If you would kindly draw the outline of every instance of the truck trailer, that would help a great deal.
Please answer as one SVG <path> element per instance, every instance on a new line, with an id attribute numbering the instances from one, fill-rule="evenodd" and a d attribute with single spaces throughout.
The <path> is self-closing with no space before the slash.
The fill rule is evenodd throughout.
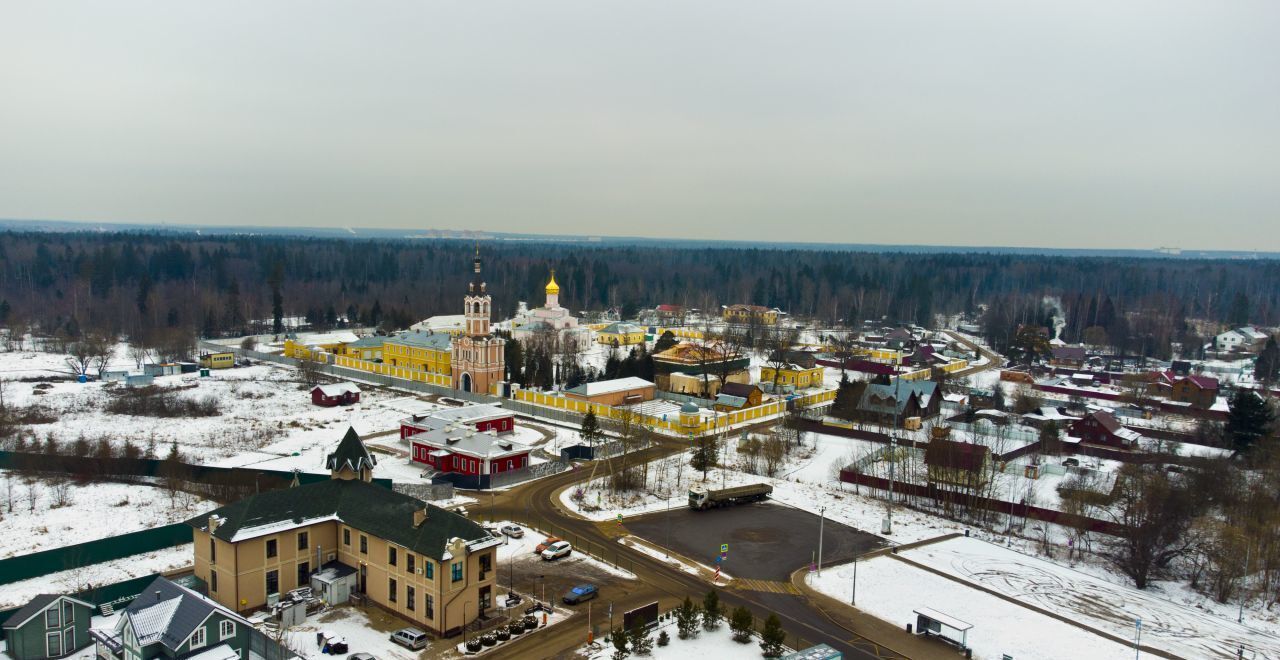
<path id="1" fill-rule="evenodd" d="M 768 498 L 773 489 L 771 485 L 764 483 L 759 483 L 720 489 L 709 489 L 701 487 L 694 487 L 689 490 L 689 507 L 694 510 L 705 510 L 711 508 L 761 501 Z"/>

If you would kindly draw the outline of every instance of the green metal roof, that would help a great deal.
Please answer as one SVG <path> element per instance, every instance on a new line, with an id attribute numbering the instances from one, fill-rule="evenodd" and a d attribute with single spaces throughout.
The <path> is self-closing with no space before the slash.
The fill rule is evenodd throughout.
<path id="1" fill-rule="evenodd" d="M 210 516 L 222 518 L 212 535 L 230 543 L 276 533 L 326 520 L 336 520 L 368 534 L 378 537 L 437 560 L 443 559 L 449 539 L 457 537 L 469 542 L 481 540 L 489 536 L 481 526 L 460 515 L 421 501 L 410 496 L 358 480 L 333 480 L 260 493 L 188 520 L 186 524 L 206 532 Z M 413 524 L 414 513 L 426 508 L 427 520 L 415 528 Z"/>
<path id="2" fill-rule="evenodd" d="M 376 463 L 376 459 L 368 450 L 352 427 L 350 427 L 335 451 L 327 456 L 326 463 L 326 468 L 332 470 L 348 469 L 359 473 L 362 468 L 372 470 Z"/>

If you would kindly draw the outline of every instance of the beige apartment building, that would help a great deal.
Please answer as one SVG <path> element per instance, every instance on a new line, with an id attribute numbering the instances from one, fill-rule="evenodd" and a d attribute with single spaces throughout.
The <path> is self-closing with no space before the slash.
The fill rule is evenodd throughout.
<path id="1" fill-rule="evenodd" d="M 188 521 L 194 530 L 195 574 L 207 583 L 210 598 L 239 613 L 261 608 L 293 589 L 309 585 L 313 574 L 325 568 L 355 574 L 354 594 L 395 613 L 423 629 L 443 635 L 452 634 L 492 606 L 496 584 L 496 547 L 502 543 L 468 518 L 371 483 L 375 460 L 352 429 L 326 461 L 332 477 L 327 481 L 266 492 L 235 502 Z"/>

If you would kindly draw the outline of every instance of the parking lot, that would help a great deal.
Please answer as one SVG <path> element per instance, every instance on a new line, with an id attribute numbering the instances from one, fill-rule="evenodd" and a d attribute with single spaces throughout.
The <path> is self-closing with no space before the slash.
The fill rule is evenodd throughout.
<path id="1" fill-rule="evenodd" d="M 638 516 L 626 521 L 625 525 L 630 532 L 660 546 L 667 546 L 670 536 L 670 550 L 708 566 L 715 566 L 715 558 L 722 544 L 729 544 L 729 554 L 722 570 L 735 577 L 785 581 L 794 570 L 809 565 L 818 547 L 820 518 L 812 513 L 772 503 L 756 503 L 706 511 L 694 511 L 687 508 Z M 855 556 L 883 546 L 885 542 L 879 537 L 827 519 L 823 527 L 823 552 L 824 564 L 850 560 Z"/>
<path id="2" fill-rule="evenodd" d="M 636 582 L 628 572 L 615 569 L 575 549 L 569 556 L 552 561 L 543 561 L 533 548 L 547 536 L 534 530 L 527 530 L 522 539 L 508 539 L 507 544 L 498 548 L 498 597 L 495 601 L 500 604 L 511 585 L 521 597 L 534 593 L 540 601 L 545 593 L 547 600 L 556 606 L 576 610 L 578 606 L 564 606 L 559 597 L 574 586 L 585 583 L 595 584 L 599 589 L 601 601 L 620 600 L 634 590 Z M 521 607 L 528 605 L 528 600 L 521 603 Z"/>

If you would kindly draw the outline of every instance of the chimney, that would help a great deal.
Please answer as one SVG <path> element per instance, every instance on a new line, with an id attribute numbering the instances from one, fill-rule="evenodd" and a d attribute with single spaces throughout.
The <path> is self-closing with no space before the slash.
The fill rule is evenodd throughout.
<path id="1" fill-rule="evenodd" d="M 214 533 L 220 524 L 221 520 L 217 515 L 210 515 L 208 522 L 208 531 L 211 535 Z"/>
<path id="2" fill-rule="evenodd" d="M 423 507 L 414 511 L 413 522 L 413 527 L 416 528 L 420 527 L 428 518 L 428 512 L 425 504 Z"/>

